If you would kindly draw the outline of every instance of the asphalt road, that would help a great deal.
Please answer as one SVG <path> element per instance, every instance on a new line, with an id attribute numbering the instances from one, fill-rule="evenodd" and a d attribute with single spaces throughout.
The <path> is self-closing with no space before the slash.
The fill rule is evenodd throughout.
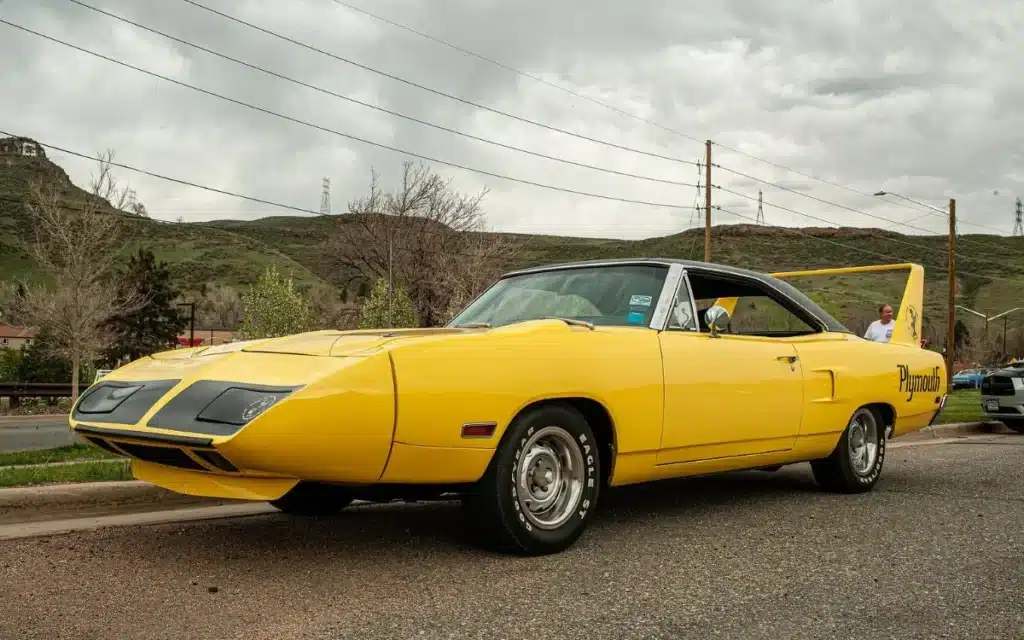
<path id="1" fill-rule="evenodd" d="M 65 446 L 82 441 L 69 431 L 67 415 L 59 415 L 51 417 L 39 418 L 31 417 L 20 420 L 16 418 L 6 419 L 0 423 L 0 452 L 9 452 L 42 449 Z"/>
<path id="2" fill-rule="evenodd" d="M 781 471 L 663 483 L 609 493 L 594 525 L 574 549 L 556 556 L 522 559 L 480 551 L 464 542 L 458 509 L 448 504 L 358 507 L 334 519 L 290 519 L 279 514 L 222 520 L 131 527 L 0 542 L 0 638 L 311 638 L 406 639 L 603 638 L 1023 638 L 1024 630 L 1024 437 L 1003 435 L 953 444 L 890 448 L 883 478 L 873 493 L 852 497 L 818 492 L 805 464 Z"/>

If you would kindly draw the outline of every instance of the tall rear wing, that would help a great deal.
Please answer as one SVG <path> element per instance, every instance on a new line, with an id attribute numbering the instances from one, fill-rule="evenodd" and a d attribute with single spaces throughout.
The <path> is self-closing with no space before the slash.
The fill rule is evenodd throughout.
<path id="1" fill-rule="evenodd" d="M 924 283 L 924 271 L 922 266 L 914 263 L 901 263 L 903 264 L 877 265 L 772 273 L 768 275 L 781 279 L 822 275 L 833 275 L 887 271 L 910 270 L 899 308 L 894 318 L 896 326 L 890 339 L 890 344 L 899 344 L 921 347 Z"/>

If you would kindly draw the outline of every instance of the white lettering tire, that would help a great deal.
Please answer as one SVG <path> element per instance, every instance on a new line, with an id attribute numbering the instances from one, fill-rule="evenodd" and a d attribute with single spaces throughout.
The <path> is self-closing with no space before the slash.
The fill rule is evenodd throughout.
<path id="1" fill-rule="evenodd" d="M 503 549 L 526 555 L 540 555 L 560 552 L 571 546 L 582 534 L 594 512 L 601 485 L 600 446 L 586 420 L 574 407 L 562 404 L 545 404 L 525 411 L 512 422 L 497 448 L 488 469 L 478 484 L 478 492 L 463 499 L 470 516 L 468 525 L 484 536 L 486 541 Z"/>
<path id="2" fill-rule="evenodd" d="M 835 449 L 828 458 L 811 462 L 812 470 L 816 480 L 824 490 L 845 493 L 858 493 L 870 491 L 878 481 L 883 467 L 886 449 L 886 426 L 879 411 L 871 407 L 861 407 L 854 412 Z"/>

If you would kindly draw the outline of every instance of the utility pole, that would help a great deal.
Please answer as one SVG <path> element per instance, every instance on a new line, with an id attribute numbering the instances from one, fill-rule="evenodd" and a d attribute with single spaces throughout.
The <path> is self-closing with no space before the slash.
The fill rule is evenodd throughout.
<path id="1" fill-rule="evenodd" d="M 759 188 L 758 197 L 758 208 L 756 220 L 756 224 L 761 225 L 765 224 L 763 213 L 763 192 Z"/>
<path id="2" fill-rule="evenodd" d="M 190 328 L 189 347 L 195 347 L 195 310 L 196 302 L 188 302 L 186 303 L 178 303 L 177 306 L 186 306 L 190 308 Z"/>
<path id="3" fill-rule="evenodd" d="M 710 262 L 711 240 L 711 170 L 712 142 L 709 138 L 706 142 L 705 177 L 705 251 L 704 262 Z"/>
<path id="4" fill-rule="evenodd" d="M 1020 198 L 1016 198 L 1015 221 L 1014 230 L 1012 236 L 1017 237 L 1024 236 L 1024 204 Z"/>
<path id="5" fill-rule="evenodd" d="M 392 255 L 393 244 L 392 239 L 393 229 L 389 223 L 388 240 L 388 329 L 393 328 L 393 270 L 392 266 L 393 262 Z"/>
<path id="6" fill-rule="evenodd" d="M 949 204 L 948 269 L 948 303 L 946 363 L 947 373 L 947 386 L 952 389 L 955 336 L 955 288 L 956 284 L 955 267 L 955 240 L 956 236 L 955 199 L 951 198 Z"/>

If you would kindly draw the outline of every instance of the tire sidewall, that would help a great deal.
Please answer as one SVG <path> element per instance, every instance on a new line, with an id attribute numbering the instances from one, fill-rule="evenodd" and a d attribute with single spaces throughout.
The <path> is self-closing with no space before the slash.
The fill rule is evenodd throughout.
<path id="1" fill-rule="evenodd" d="M 581 535 L 595 509 L 600 490 L 601 463 L 598 444 L 588 424 L 582 415 L 571 406 L 553 405 L 535 409 L 516 419 L 510 427 L 498 456 L 495 481 L 498 511 L 503 525 L 520 547 L 533 552 L 555 552 L 568 547 Z M 542 529 L 532 524 L 523 512 L 518 499 L 518 489 L 516 479 L 526 443 L 536 431 L 549 426 L 559 427 L 568 433 L 579 448 L 584 462 L 584 478 L 582 494 L 572 516 L 557 529 Z"/>
<path id="2" fill-rule="evenodd" d="M 844 434 L 842 442 L 841 465 L 844 474 L 852 484 L 864 488 L 868 488 L 876 484 L 883 469 L 887 443 L 886 434 L 887 428 L 878 412 L 870 408 L 860 409 L 851 416 L 851 420 L 858 413 L 865 410 L 870 412 L 876 424 L 878 453 L 873 466 L 863 475 L 857 472 L 853 466 L 849 447 L 850 429 L 849 424 Z"/>

